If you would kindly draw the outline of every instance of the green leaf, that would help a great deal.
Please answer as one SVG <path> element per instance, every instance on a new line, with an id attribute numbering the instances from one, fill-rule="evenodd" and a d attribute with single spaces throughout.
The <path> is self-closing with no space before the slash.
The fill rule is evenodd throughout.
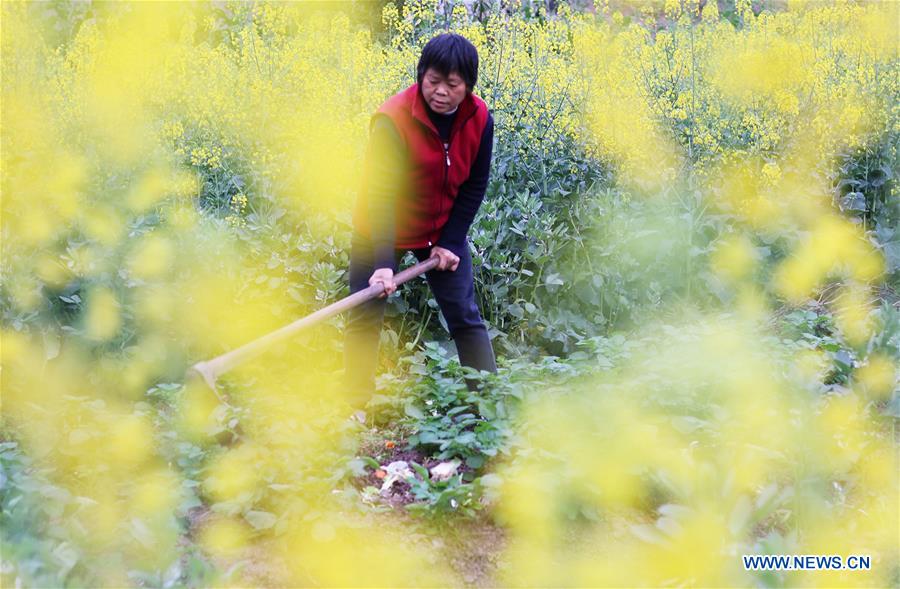
<path id="1" fill-rule="evenodd" d="M 474 455 L 466 458 L 466 465 L 471 468 L 476 469 L 480 468 L 484 465 L 485 461 L 485 455 Z"/>
<path id="2" fill-rule="evenodd" d="M 865 211 L 867 207 L 865 196 L 859 192 L 850 192 L 841 199 L 841 208 L 845 210 L 854 211 Z"/>
<path id="3" fill-rule="evenodd" d="M 407 404 L 404 410 L 406 415 L 415 419 L 424 420 L 425 416 L 421 409 L 411 404 Z"/>
<path id="4" fill-rule="evenodd" d="M 274 526 L 277 521 L 277 516 L 269 512 L 263 511 L 251 510 L 246 513 L 244 517 L 254 529 L 259 530 L 268 529 Z"/>
<path id="5" fill-rule="evenodd" d="M 178 512 L 185 513 L 192 509 L 203 506 L 203 503 L 194 492 L 190 492 L 186 493 L 184 498 L 181 502 L 178 507 Z"/>
<path id="6" fill-rule="evenodd" d="M 457 436 L 454 440 L 456 444 L 464 445 L 473 444 L 476 440 L 476 435 L 472 432 L 465 432 Z"/>
<path id="7" fill-rule="evenodd" d="M 438 442 L 438 436 L 434 432 L 428 431 L 422 431 L 418 436 L 420 444 L 434 444 Z"/>
<path id="8" fill-rule="evenodd" d="M 348 461 L 348 467 L 351 473 L 355 476 L 364 476 L 366 473 L 366 468 L 367 462 L 361 458 L 357 458 L 352 460 Z"/>
<path id="9" fill-rule="evenodd" d="M 376 469 L 380 468 L 380 464 L 373 458 L 369 456 L 364 456 L 360 458 L 370 467 L 374 469 Z"/>
<path id="10" fill-rule="evenodd" d="M 78 551 L 70 544 L 64 541 L 59 544 L 52 552 L 53 555 L 62 566 L 61 567 L 60 574 L 64 577 L 78 562 L 80 558 Z"/>
<path id="11" fill-rule="evenodd" d="M 430 479 L 429 473 L 425 467 L 415 462 L 410 462 L 409 465 L 414 470 L 426 481 Z"/>

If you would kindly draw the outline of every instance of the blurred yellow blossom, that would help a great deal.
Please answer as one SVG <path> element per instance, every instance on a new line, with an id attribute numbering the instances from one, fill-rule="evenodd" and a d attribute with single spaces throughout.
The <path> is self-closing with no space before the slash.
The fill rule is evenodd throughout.
<path id="1" fill-rule="evenodd" d="M 85 313 L 85 330 L 88 338 L 96 340 L 108 340 L 117 334 L 122 324 L 120 304 L 111 290 L 101 287 L 96 287 L 88 294 L 86 302 L 87 307 Z"/>
<path id="2" fill-rule="evenodd" d="M 884 354 L 875 354 L 870 356 L 867 363 L 856 371 L 856 379 L 863 386 L 866 393 L 875 399 L 883 399 L 889 396 L 897 386 L 898 369 L 895 360 Z"/>

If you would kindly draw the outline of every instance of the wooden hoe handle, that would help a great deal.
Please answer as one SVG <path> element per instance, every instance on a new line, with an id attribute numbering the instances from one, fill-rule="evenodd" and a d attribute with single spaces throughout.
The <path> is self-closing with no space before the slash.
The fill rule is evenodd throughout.
<path id="1" fill-rule="evenodd" d="M 257 339 L 212 359 L 192 365 L 191 370 L 199 374 L 214 392 L 217 378 L 243 362 L 258 355 L 271 346 L 288 338 L 301 331 L 335 315 L 378 297 L 384 290 L 384 285 L 379 282 L 342 299 Z M 439 262 L 438 256 L 433 256 L 394 275 L 394 283 L 398 286 L 436 267 Z"/>

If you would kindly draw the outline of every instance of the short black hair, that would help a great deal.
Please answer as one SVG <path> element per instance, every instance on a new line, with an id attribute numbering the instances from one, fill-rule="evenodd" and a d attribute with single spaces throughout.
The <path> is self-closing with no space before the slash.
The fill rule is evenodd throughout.
<path id="1" fill-rule="evenodd" d="M 478 71 L 478 53 L 473 44 L 461 35 L 454 33 L 442 33 L 432 38 L 423 48 L 417 67 L 417 81 L 420 86 L 425 73 L 429 68 L 433 68 L 444 76 L 448 76 L 453 72 L 457 72 L 463 79 L 469 91 L 473 89 L 477 81 Z"/>

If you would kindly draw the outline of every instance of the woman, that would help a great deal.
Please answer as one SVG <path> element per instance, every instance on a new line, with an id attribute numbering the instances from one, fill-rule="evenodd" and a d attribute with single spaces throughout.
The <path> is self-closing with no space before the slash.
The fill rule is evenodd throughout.
<path id="1" fill-rule="evenodd" d="M 493 349 L 475 300 L 472 264 L 466 237 L 487 188 L 493 140 L 493 119 L 484 101 L 472 93 L 477 80 L 478 58 L 476 47 L 459 34 L 447 33 L 432 38 L 423 48 L 417 67 L 417 83 L 389 98 L 373 116 L 362 185 L 353 218 L 354 229 L 349 276 L 351 294 L 379 282 L 386 286 L 382 298 L 367 303 L 350 312 L 345 341 L 345 369 L 351 404 L 361 408 L 372 394 L 386 297 L 397 289 L 392 278 L 404 253 L 411 249 L 420 261 L 438 255 L 438 267 L 425 275 L 457 347 L 461 365 L 496 373 Z"/>

